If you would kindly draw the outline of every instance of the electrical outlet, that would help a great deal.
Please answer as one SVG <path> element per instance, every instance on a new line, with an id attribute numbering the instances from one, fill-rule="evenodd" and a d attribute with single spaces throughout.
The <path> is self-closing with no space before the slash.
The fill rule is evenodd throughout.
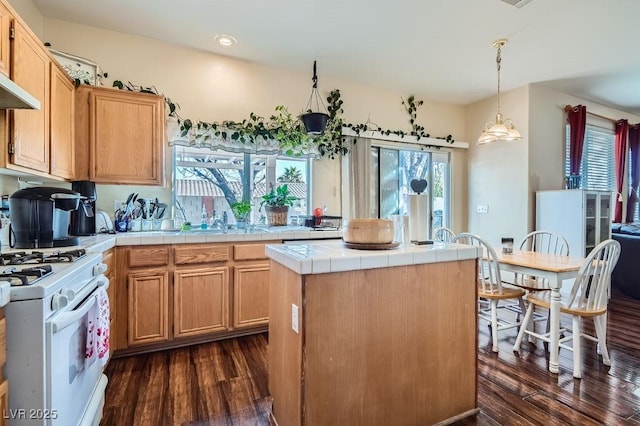
<path id="1" fill-rule="evenodd" d="M 292 317 L 292 329 L 295 333 L 299 333 L 299 309 L 297 305 L 293 304 L 292 305 L 291 311 Z"/>
<path id="2" fill-rule="evenodd" d="M 488 214 L 488 210 L 489 206 L 487 205 L 477 205 L 477 213 L 482 214 Z"/>

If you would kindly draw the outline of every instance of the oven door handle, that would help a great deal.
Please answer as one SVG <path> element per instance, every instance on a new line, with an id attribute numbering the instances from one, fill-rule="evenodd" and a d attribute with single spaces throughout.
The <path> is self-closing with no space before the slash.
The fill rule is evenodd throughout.
<path id="1" fill-rule="evenodd" d="M 59 316 L 51 321 L 52 332 L 56 333 L 60 331 L 81 319 L 95 304 L 97 300 L 97 296 L 95 294 L 86 300 L 76 309 L 67 313 L 64 313 Z"/>

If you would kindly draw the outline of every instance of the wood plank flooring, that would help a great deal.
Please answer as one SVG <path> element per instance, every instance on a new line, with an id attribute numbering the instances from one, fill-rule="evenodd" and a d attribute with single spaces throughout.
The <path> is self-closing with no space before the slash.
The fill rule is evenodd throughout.
<path id="1" fill-rule="evenodd" d="M 502 332 L 499 339 L 500 353 L 492 353 L 489 329 L 483 322 L 479 328 L 478 386 L 479 415 L 456 423 L 463 425 L 640 425 L 640 302 L 615 292 L 609 307 L 608 345 L 612 362 L 611 367 L 604 366 L 596 353 L 595 343 L 583 339 L 583 379 L 572 378 L 571 352 L 561 350 L 559 359 L 561 370 L 557 375 L 547 372 L 548 359 L 541 345 L 524 344 L 519 355 L 511 351 L 516 335 L 515 330 Z M 102 425 L 267 425 L 271 407 L 267 379 L 267 351 L 268 337 L 266 333 L 167 351 L 111 360 L 107 368 L 108 384 Z M 585 329 L 592 327 L 587 319 Z"/>

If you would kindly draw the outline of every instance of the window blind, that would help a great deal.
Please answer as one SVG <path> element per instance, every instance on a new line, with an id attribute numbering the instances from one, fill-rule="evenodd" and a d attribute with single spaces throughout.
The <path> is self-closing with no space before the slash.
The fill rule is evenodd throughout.
<path id="1" fill-rule="evenodd" d="M 585 139 L 580 169 L 582 189 L 596 190 L 615 191 L 614 135 L 612 130 L 592 125 L 587 124 L 585 132 Z M 565 173 L 568 177 L 570 168 L 569 163 L 569 154 L 570 140 L 569 125 L 566 126 L 565 161 Z"/>

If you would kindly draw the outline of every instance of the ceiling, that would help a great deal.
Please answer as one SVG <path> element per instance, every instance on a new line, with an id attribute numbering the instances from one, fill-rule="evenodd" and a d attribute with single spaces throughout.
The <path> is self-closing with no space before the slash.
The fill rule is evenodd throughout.
<path id="1" fill-rule="evenodd" d="M 324 76 L 384 88 L 433 100 L 463 105 L 494 95 L 496 90 L 496 50 L 490 46 L 498 38 L 510 39 L 502 51 L 501 90 L 513 89 L 530 83 L 543 82 L 560 91 L 635 114 L 640 114 L 640 17 L 640 0 L 532 0 L 519 9 L 500 0 L 333 0 L 311 1 L 289 0 L 153 0 L 32 0 L 43 16 L 146 37 L 268 65 L 307 72 L 311 78 L 313 60 L 318 60 L 319 87 Z M 227 32 L 237 38 L 238 44 L 230 49 L 215 44 L 214 35 Z"/>

